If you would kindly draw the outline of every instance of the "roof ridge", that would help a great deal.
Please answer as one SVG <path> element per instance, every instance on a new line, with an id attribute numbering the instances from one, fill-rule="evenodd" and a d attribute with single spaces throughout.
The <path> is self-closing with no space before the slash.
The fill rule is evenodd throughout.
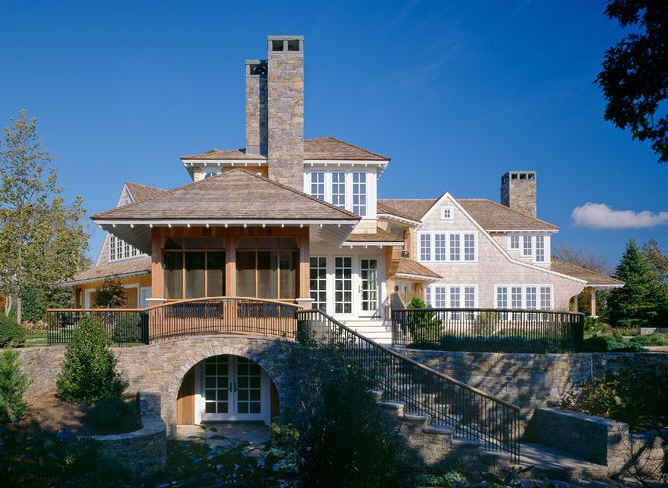
<path id="1" fill-rule="evenodd" d="M 460 200 L 475 200 L 486 201 L 491 203 L 498 207 L 508 210 L 518 215 L 531 219 L 535 220 L 542 223 L 553 227 L 558 229 L 559 227 L 556 225 L 546 221 L 533 216 L 527 215 L 512 208 L 502 204 L 486 198 L 472 198 L 468 199 L 457 199 Z"/>
<path id="2" fill-rule="evenodd" d="M 211 182 L 213 180 L 221 178 L 224 175 L 236 171 L 249 175 L 293 192 L 345 214 L 360 219 L 360 217 L 351 212 L 329 203 L 311 196 L 296 189 L 247 170 L 240 168 L 224 169 L 217 175 L 197 181 L 192 182 L 185 185 L 168 190 L 152 199 L 146 200 L 139 202 L 133 202 L 122 207 L 125 209 L 134 206 L 142 204 L 148 201 L 152 201 L 156 199 L 166 197 L 171 194 L 188 188 L 193 186 Z M 113 208 L 93 215 L 90 219 L 101 218 L 105 213 L 113 212 L 117 208 Z"/>
<path id="3" fill-rule="evenodd" d="M 390 157 L 380 154 L 357 145 L 340 139 L 336 137 L 332 136 L 326 136 L 318 138 L 308 139 L 310 141 L 317 139 L 329 139 L 355 148 L 365 152 L 384 159 L 390 161 L 391 159 Z"/>

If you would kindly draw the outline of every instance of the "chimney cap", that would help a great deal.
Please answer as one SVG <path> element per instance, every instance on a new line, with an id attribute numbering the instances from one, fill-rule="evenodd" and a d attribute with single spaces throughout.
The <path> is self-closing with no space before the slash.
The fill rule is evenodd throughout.
<path id="1" fill-rule="evenodd" d="M 247 59 L 243 62 L 247 65 L 250 65 L 261 64 L 265 62 L 266 62 L 266 60 L 254 59 Z"/>
<path id="2" fill-rule="evenodd" d="M 303 41 L 305 36 L 301 35 L 268 35 L 266 40 L 290 40 L 294 39 Z"/>

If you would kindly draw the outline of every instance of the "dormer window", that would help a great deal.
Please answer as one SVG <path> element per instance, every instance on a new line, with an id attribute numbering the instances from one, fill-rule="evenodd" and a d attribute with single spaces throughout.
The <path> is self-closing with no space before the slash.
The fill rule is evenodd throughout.
<path id="1" fill-rule="evenodd" d="M 110 235 L 109 246 L 109 261 L 112 262 L 138 256 L 140 255 L 139 251 L 135 248 L 124 241 L 120 239 L 113 235 Z"/>
<path id="2" fill-rule="evenodd" d="M 454 211 L 453 207 L 449 206 L 442 208 L 441 219 L 444 220 L 451 220 L 453 219 Z"/>
<path id="3" fill-rule="evenodd" d="M 205 173 L 203 179 L 206 179 L 211 177 L 219 175 L 217 171 L 210 171 Z"/>

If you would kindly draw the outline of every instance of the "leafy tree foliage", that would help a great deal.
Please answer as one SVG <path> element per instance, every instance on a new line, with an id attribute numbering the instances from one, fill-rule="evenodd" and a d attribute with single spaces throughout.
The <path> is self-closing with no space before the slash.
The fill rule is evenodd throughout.
<path id="1" fill-rule="evenodd" d="M 608 300 L 610 322 L 615 326 L 632 327 L 649 326 L 657 322 L 668 299 L 664 288 L 658 280 L 648 261 L 635 242 L 631 240 L 628 244 L 625 252 L 616 270 L 615 277 L 625 282 L 624 287 L 613 290 Z"/>
<path id="2" fill-rule="evenodd" d="M 25 392 L 30 383 L 29 378 L 21 370 L 18 360 L 18 351 L 7 349 L 0 356 L 0 423 L 3 424 L 17 421 L 22 417 L 27 408 L 23 398 Z"/>
<path id="3" fill-rule="evenodd" d="M 652 267 L 658 278 L 663 283 L 668 284 L 668 251 L 662 251 L 658 243 L 655 239 L 651 239 L 643 245 L 642 251 Z"/>
<path id="4" fill-rule="evenodd" d="M 22 345 L 25 341 L 25 329 L 19 324 L 16 321 L 13 317 L 0 314 L 0 347 Z"/>
<path id="5" fill-rule="evenodd" d="M 109 347 L 109 339 L 101 323 L 98 319 L 90 317 L 81 321 L 79 327 L 74 330 L 72 341 L 68 344 L 63 368 L 57 380 L 57 390 L 60 397 L 67 401 L 91 403 L 109 397 L 119 397 L 127 386 L 116 370 L 116 359 Z"/>
<path id="6" fill-rule="evenodd" d="M 29 287 L 45 287 L 71 277 L 79 268 L 82 251 L 87 245 L 87 235 L 84 231 L 81 221 L 85 213 L 81 197 L 77 197 L 72 205 L 67 205 L 61 196 L 62 189 L 57 186 L 57 175 L 55 169 L 49 167 L 51 160 L 49 153 L 41 149 L 37 131 L 37 121 L 26 117 L 25 111 L 21 111 L 19 117 L 5 129 L 4 141 L 0 142 L 0 293 L 16 303 L 16 317 L 20 324 L 22 317 L 21 298 Z"/>
<path id="7" fill-rule="evenodd" d="M 608 102 L 605 112 L 605 119 L 612 122 L 621 129 L 630 128 L 633 138 L 642 141 L 652 141 L 652 148 L 658 156 L 659 161 L 663 163 L 668 162 L 668 115 L 664 106 L 668 91 L 668 3 L 664 0 L 611 0 L 604 13 L 610 18 L 618 20 L 622 26 L 636 29 L 606 51 L 603 68 L 596 78 L 596 83 L 601 87 Z M 656 112 L 663 116 L 654 118 Z"/>
<path id="8" fill-rule="evenodd" d="M 110 280 L 105 280 L 103 284 L 97 292 L 95 303 L 95 307 L 108 308 L 114 308 L 123 306 L 126 302 L 126 293 L 124 288 L 118 281 Z"/>

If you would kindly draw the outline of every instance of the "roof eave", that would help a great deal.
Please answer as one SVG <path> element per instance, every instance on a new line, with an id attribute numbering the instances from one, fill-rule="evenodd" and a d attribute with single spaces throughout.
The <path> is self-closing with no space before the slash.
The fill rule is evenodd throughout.
<path id="1" fill-rule="evenodd" d="M 442 277 L 435 277 L 416 274 L 406 273 L 395 273 L 394 276 L 396 278 L 409 279 L 413 280 L 426 281 L 430 282 L 437 281 L 442 279 Z"/>
<path id="2" fill-rule="evenodd" d="M 144 271 L 139 271 L 124 273 L 115 273 L 98 277 L 82 279 L 83 280 L 71 280 L 59 283 L 63 287 L 68 287 L 100 281 L 111 278 L 113 279 L 134 277 L 139 276 L 150 274 L 150 270 L 142 270 Z"/>

